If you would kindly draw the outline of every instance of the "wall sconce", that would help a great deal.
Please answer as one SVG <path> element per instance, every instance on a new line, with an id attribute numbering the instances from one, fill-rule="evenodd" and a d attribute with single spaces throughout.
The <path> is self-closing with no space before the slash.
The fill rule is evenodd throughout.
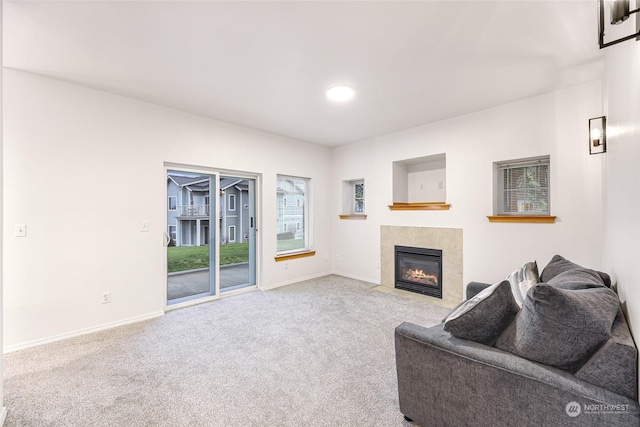
<path id="1" fill-rule="evenodd" d="M 606 152 L 606 116 L 589 119 L 589 154 L 600 154 Z"/>
<path id="2" fill-rule="evenodd" d="M 605 0 L 598 0 L 598 36 L 600 49 L 634 38 L 640 41 L 640 12 L 639 6 L 640 0 L 636 0 L 636 9 L 630 10 L 630 0 L 606 0 L 610 5 L 608 16 L 608 20 L 605 19 Z M 607 21 L 608 29 L 612 29 L 612 31 L 619 34 L 619 30 L 613 30 L 611 26 L 620 24 L 627 20 L 632 13 L 637 13 L 636 18 L 636 32 L 632 34 L 607 42 L 604 41 L 605 31 L 605 21 Z M 626 25 L 629 31 L 633 31 L 630 25 Z"/>

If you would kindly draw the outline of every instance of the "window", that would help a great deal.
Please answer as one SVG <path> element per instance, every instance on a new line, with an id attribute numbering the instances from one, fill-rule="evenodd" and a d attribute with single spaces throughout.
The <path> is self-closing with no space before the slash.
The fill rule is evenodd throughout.
<path id="1" fill-rule="evenodd" d="M 550 172 L 550 160 L 549 156 L 523 159 L 494 163 L 496 175 L 496 190 L 494 195 L 495 215 L 536 215 L 541 216 L 550 215 L 550 201 L 549 194 L 550 182 L 549 178 Z"/>
<path id="2" fill-rule="evenodd" d="M 236 240 L 236 227 L 235 225 L 231 225 L 230 227 L 229 225 L 229 234 L 228 232 L 229 238 L 229 242 L 235 242 Z"/>
<path id="3" fill-rule="evenodd" d="M 364 214 L 364 181 L 355 181 L 357 182 L 352 182 L 353 190 L 352 192 L 353 194 L 352 214 Z"/>
<path id="4" fill-rule="evenodd" d="M 341 214 L 338 216 L 342 219 L 366 219 L 365 208 L 365 191 L 364 193 L 365 183 L 364 179 L 360 178 L 358 179 L 354 179 L 342 181 L 342 203 Z"/>
<path id="5" fill-rule="evenodd" d="M 176 225 L 169 225 L 168 228 L 168 233 L 172 240 L 175 241 L 177 236 L 176 231 Z"/>
<path id="6" fill-rule="evenodd" d="M 280 231 L 277 236 L 277 254 L 283 254 L 306 251 L 309 251 L 308 220 L 308 215 L 309 179 L 279 175 L 277 178 L 277 225 L 276 229 Z"/>
<path id="7" fill-rule="evenodd" d="M 235 211 L 236 209 L 236 196 L 233 194 L 229 194 L 228 200 L 229 200 L 228 206 L 228 210 L 231 211 Z"/>
<path id="8" fill-rule="evenodd" d="M 171 211 L 176 211 L 177 209 L 177 197 L 175 196 L 168 196 L 168 210 Z"/>

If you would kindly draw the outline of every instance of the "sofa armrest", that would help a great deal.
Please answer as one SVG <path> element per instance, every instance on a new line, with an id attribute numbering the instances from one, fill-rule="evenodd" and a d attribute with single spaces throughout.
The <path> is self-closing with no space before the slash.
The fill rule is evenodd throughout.
<path id="1" fill-rule="evenodd" d="M 442 325 L 426 328 L 410 323 L 403 323 L 395 330 L 396 362 L 400 410 L 403 414 L 424 426 L 486 425 L 499 426 L 528 425 L 563 426 L 639 426 L 640 420 L 637 402 L 599 387 L 577 379 L 570 373 L 535 363 L 492 347 L 454 337 L 444 330 Z M 595 408 L 583 405 L 629 405 L 615 407 L 625 409 L 616 413 L 586 413 L 574 418 L 567 415 L 566 409 L 569 402 L 577 402 L 584 408 Z"/>
<path id="2" fill-rule="evenodd" d="M 466 299 L 469 299 L 473 297 L 483 290 L 492 285 L 490 284 L 478 282 L 472 282 L 474 281 L 467 283 L 466 292 Z"/>

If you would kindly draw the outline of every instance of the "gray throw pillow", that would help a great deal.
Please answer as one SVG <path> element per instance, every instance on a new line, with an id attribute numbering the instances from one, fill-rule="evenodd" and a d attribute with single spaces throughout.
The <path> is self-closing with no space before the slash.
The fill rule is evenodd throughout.
<path id="1" fill-rule="evenodd" d="M 522 266 L 514 271 L 511 275 L 506 278 L 510 283 L 515 300 L 519 307 L 522 307 L 526 295 L 529 289 L 540 282 L 536 260 L 526 263 Z"/>
<path id="2" fill-rule="evenodd" d="M 559 255 L 555 255 L 543 270 L 540 277 L 542 282 L 548 283 L 552 279 L 560 273 L 570 270 L 581 270 L 595 273 L 606 287 L 611 287 L 611 280 L 609 275 L 603 272 L 588 269 L 572 262 Z"/>
<path id="3" fill-rule="evenodd" d="M 501 333 L 513 320 L 519 309 L 512 294 L 509 282 L 505 280 L 483 290 L 457 307 L 445 320 L 444 329 L 456 337 L 482 343 L 488 345 L 492 345 Z"/>
<path id="4" fill-rule="evenodd" d="M 612 326 L 619 304 L 617 295 L 610 289 L 603 287 L 575 290 L 562 289 L 542 282 L 529 290 L 522 308 L 512 324 L 508 326 L 496 342 L 496 347 L 527 359 L 562 369 L 573 373 L 582 366 L 593 353 L 610 337 Z"/>
<path id="5" fill-rule="evenodd" d="M 605 286 L 602 281 L 600 276 L 595 271 L 586 269 L 582 270 L 578 269 L 568 270 L 558 274 L 547 282 L 547 284 L 564 289 L 575 290 L 592 288 L 597 287 L 603 287 Z"/>

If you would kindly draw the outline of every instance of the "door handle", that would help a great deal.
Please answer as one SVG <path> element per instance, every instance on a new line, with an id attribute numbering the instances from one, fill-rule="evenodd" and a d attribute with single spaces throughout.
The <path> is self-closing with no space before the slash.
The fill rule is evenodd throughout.
<path id="1" fill-rule="evenodd" d="M 163 246 L 166 247 L 170 244 L 171 238 L 167 232 L 163 232 Z"/>

